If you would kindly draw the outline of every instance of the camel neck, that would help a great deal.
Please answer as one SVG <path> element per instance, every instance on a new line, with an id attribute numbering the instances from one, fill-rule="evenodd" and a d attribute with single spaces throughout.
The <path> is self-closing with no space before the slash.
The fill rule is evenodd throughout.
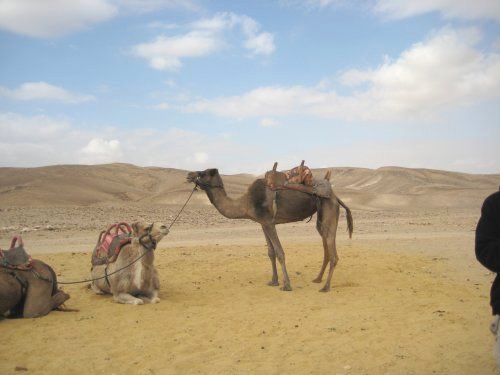
<path id="1" fill-rule="evenodd" d="M 132 244 L 137 247 L 140 256 L 142 256 L 141 261 L 142 262 L 152 262 L 154 259 L 154 250 L 152 249 L 148 249 L 140 243 L 139 238 L 134 238 Z"/>
<path id="2" fill-rule="evenodd" d="M 230 219 L 243 219 L 248 218 L 246 207 L 243 203 L 241 198 L 239 199 L 233 199 L 228 196 L 224 188 L 220 187 L 206 189 L 206 193 L 210 201 L 219 212 L 224 216 Z"/>

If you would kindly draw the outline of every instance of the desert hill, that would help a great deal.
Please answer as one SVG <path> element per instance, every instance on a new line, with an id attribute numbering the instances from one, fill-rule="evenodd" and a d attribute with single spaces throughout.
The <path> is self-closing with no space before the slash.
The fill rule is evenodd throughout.
<path id="1" fill-rule="evenodd" d="M 494 374 L 493 339 L 487 332 L 491 316 L 488 297 L 493 277 L 475 258 L 474 247 L 475 230 L 483 198 L 499 189 L 500 175 L 476 175 L 435 170 L 386 167 L 377 169 L 332 168 L 332 185 L 337 195 L 353 209 L 354 235 L 348 238 L 345 210 L 341 210 L 336 242 L 340 259 L 333 276 L 331 293 L 318 293 L 320 286 L 312 281 L 321 269 L 324 251 L 316 226 L 316 218 L 279 226 L 278 230 L 294 292 L 284 293 L 267 285 L 272 274 L 265 240 L 260 226 L 250 220 L 229 220 L 208 203 L 205 193 L 196 192 L 184 211 L 180 211 L 193 186 L 185 182 L 186 171 L 166 168 L 144 168 L 126 164 L 95 165 L 64 165 L 35 168 L 0 168 L 0 247 L 6 248 L 14 235 L 21 233 L 29 253 L 54 267 L 61 287 L 72 296 L 66 305 L 75 312 L 54 311 L 44 318 L 0 321 L 3 340 L 0 347 L 5 359 L 0 362 L 0 374 L 13 374 L 23 370 L 38 374 L 67 373 L 229 373 L 233 374 L 277 372 L 327 374 L 427 374 Z M 62 284 L 89 278 L 91 253 L 100 232 L 114 222 L 159 221 L 174 227 L 156 249 L 155 262 L 161 281 L 160 304 L 139 306 L 117 305 L 110 296 L 97 295 L 83 284 Z M 235 197 L 243 193 L 256 176 L 232 175 L 222 177 L 229 195 Z M 326 169 L 316 169 L 316 178 L 323 178 Z M 108 329 L 111 315 L 115 329 Z"/>
<path id="2" fill-rule="evenodd" d="M 33 168 L 0 168 L 0 207 L 17 207 L 76 206 L 138 204 L 182 204 L 187 197 L 193 186 L 185 182 L 187 171 L 169 168 L 151 167 L 139 167 L 134 165 L 117 163 L 102 165 L 61 165 Z M 415 169 L 396 167 L 383 167 L 378 169 L 352 168 L 332 168 L 332 184 L 336 193 L 353 208 L 364 209 L 396 208 L 401 209 L 436 208 L 465 208 L 478 207 L 486 196 L 497 190 L 500 183 L 500 175 L 480 175 L 425 169 Z M 249 185 L 256 177 L 248 174 L 223 175 L 226 190 L 230 196 L 238 196 L 244 193 Z M 192 203 L 208 203 L 204 194 L 195 194 Z M 315 178 L 322 178 L 327 169 L 314 169 Z"/>

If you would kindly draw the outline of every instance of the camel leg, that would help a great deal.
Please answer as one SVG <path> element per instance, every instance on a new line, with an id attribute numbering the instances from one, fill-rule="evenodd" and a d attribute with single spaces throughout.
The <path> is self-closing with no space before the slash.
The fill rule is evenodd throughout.
<path id="1" fill-rule="evenodd" d="M 272 273 L 273 271 L 272 280 L 267 284 L 270 286 L 277 286 L 279 285 L 278 278 L 276 262 L 276 254 L 274 250 L 273 246 L 264 228 L 263 229 L 268 249 L 268 255 L 271 261 L 272 267 Z"/>
<path id="2" fill-rule="evenodd" d="M 58 307 L 71 297 L 64 292 L 60 290 L 53 295 L 52 294 L 52 282 L 46 282 L 48 281 L 38 279 L 33 276 L 29 279 L 23 313 L 23 318 L 32 318 L 47 315 L 52 310 Z"/>
<path id="3" fill-rule="evenodd" d="M 19 306 L 23 296 L 22 293 L 22 288 L 20 282 L 13 276 L 7 273 L 0 270 L 0 321 L 4 316 L 15 315 L 20 315 Z"/>
<path id="4" fill-rule="evenodd" d="M 321 217 L 318 222 L 317 229 L 322 238 L 324 251 L 324 258 L 322 267 L 318 276 L 315 281 L 320 282 L 326 269 L 327 264 L 330 264 L 329 272 L 326 283 L 320 291 L 323 292 L 328 292 L 331 287 L 331 281 L 335 267 L 338 261 L 338 256 L 336 248 L 336 237 L 339 215 L 339 208 L 338 204 L 334 204 L 331 200 L 323 200 L 321 206 Z"/>
<path id="5" fill-rule="evenodd" d="M 144 302 L 142 299 L 138 298 L 135 297 L 130 294 L 126 293 L 119 293 L 113 295 L 114 300 L 119 303 L 125 304 L 140 305 L 144 304 Z"/>
<path id="6" fill-rule="evenodd" d="M 160 302 L 160 298 L 158 296 L 158 290 L 153 290 L 153 291 L 149 293 L 146 295 L 141 295 L 137 297 L 142 300 L 145 303 L 149 303 L 153 304 L 158 303 Z"/>
<path id="7" fill-rule="evenodd" d="M 312 281 L 316 283 L 321 283 L 326 267 L 330 261 L 328 246 L 326 240 L 322 237 L 323 246 L 324 252 L 324 257 L 322 266 L 318 276 Z"/>
<path id="8" fill-rule="evenodd" d="M 335 267 L 338 261 L 338 255 L 336 249 L 336 245 L 335 236 L 332 236 L 334 237 L 330 237 L 327 241 L 327 245 L 329 250 L 329 257 L 330 267 L 329 272 L 326 283 L 325 284 L 322 289 L 319 290 L 322 292 L 328 292 L 330 289 L 331 285 L 331 281 Z"/>
<path id="9" fill-rule="evenodd" d="M 282 269 L 283 277 L 283 286 L 280 290 L 286 291 L 290 291 L 292 290 L 286 267 L 285 260 L 285 254 L 278 237 L 277 232 L 275 226 L 271 224 L 272 225 L 264 225 L 262 226 L 265 233 L 271 243 L 274 250 L 275 255 L 280 263 Z"/>

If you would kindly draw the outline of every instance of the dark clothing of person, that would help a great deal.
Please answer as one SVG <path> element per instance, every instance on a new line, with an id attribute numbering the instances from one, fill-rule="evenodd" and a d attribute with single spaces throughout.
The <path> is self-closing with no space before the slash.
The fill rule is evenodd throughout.
<path id="1" fill-rule="evenodd" d="M 500 190 L 486 198 L 481 209 L 481 216 L 477 225 L 475 241 L 475 249 L 476 257 L 480 263 L 491 271 L 497 273 L 497 275 L 491 287 L 490 299 L 493 315 L 500 315 L 500 278 L 498 274 L 500 273 Z"/>

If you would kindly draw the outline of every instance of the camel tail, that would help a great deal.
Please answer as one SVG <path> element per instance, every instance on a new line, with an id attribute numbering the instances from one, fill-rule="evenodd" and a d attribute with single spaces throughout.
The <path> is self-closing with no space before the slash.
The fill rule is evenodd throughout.
<path id="1" fill-rule="evenodd" d="M 353 228 L 353 220 L 351 211 L 345 203 L 337 197 L 337 199 L 339 203 L 346 211 L 346 216 L 349 234 L 349 238 L 352 238 Z"/>

